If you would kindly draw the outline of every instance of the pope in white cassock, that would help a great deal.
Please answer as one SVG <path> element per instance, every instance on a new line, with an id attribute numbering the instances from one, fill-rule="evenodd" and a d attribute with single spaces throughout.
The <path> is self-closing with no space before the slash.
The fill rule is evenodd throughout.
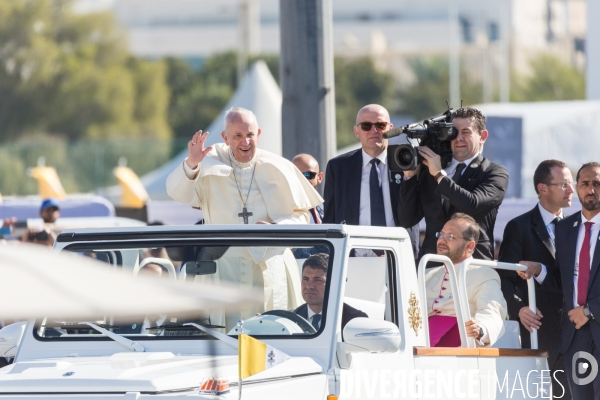
<path id="1" fill-rule="evenodd" d="M 204 143 L 209 132 L 198 131 L 188 143 L 188 158 L 170 174 L 167 180 L 167 192 L 174 199 L 201 209 L 206 224 L 305 224 L 309 222 L 309 210 L 323 202 L 322 198 L 293 164 L 284 158 L 257 148 L 261 132 L 253 112 L 242 108 L 233 108 L 226 113 L 224 130 L 221 134 L 225 142 L 204 148 Z M 277 309 L 290 310 L 302 303 L 299 274 L 296 260 L 289 249 L 277 248 L 251 248 L 231 247 L 217 263 L 217 274 L 202 278 L 214 282 L 225 281 L 245 287 L 255 287 L 264 288 L 264 305 L 258 309 L 246 306 L 237 314 L 230 312 L 225 316 L 211 313 L 211 324 L 225 325 L 227 331 L 235 326 L 240 317 L 245 319 L 267 310 Z"/>

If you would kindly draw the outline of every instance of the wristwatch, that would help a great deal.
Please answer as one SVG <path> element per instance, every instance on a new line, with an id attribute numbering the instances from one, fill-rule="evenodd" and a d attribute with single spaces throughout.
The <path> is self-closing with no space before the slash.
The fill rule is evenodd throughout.
<path id="1" fill-rule="evenodd" d="M 477 338 L 476 339 L 476 340 L 480 340 L 483 336 L 484 335 L 484 331 L 482 327 L 480 327 L 479 334 Z"/>
<path id="2" fill-rule="evenodd" d="M 439 181 L 443 176 L 447 176 L 447 175 L 446 171 L 442 169 L 442 170 L 437 173 L 434 178 L 438 183 Z"/>
<path id="3" fill-rule="evenodd" d="M 588 304 L 586 304 L 583 308 L 583 312 L 584 316 L 590 319 L 594 319 L 594 317 L 589 308 Z"/>

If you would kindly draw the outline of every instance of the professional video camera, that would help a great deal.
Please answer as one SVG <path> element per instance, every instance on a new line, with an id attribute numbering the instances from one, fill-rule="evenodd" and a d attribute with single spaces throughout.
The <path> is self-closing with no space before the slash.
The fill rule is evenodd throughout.
<path id="1" fill-rule="evenodd" d="M 452 161 L 452 153 L 450 141 L 457 137 L 457 132 L 452 123 L 452 116 L 455 112 L 450 106 L 449 109 L 439 116 L 430 118 L 425 120 L 421 123 L 412 124 L 392 129 L 383 134 L 384 138 L 389 138 L 405 134 L 411 139 L 415 139 L 419 140 L 419 145 L 428 147 L 441 157 L 442 168 L 444 168 Z M 390 171 L 395 172 L 409 170 L 414 170 L 422 160 L 416 148 L 412 144 L 388 145 L 387 156 Z"/>

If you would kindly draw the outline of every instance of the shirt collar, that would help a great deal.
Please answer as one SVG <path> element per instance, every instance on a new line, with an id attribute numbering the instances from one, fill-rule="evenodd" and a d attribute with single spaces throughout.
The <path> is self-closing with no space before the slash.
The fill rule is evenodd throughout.
<path id="1" fill-rule="evenodd" d="M 312 310 L 308 305 L 307 303 L 307 319 L 309 319 L 310 320 L 316 313 L 312 311 Z M 320 312 L 319 314 L 321 314 Z"/>
<path id="2" fill-rule="evenodd" d="M 480 154 L 476 154 L 476 155 L 468 159 L 463 161 L 459 161 L 457 160 L 453 157 L 451 162 L 445 170 L 449 173 L 450 172 L 454 172 L 459 163 L 463 163 L 468 167 L 474 159 L 478 157 L 479 155 Z"/>
<path id="3" fill-rule="evenodd" d="M 362 150 L 363 168 L 369 165 L 371 160 L 374 158 L 372 157 L 365 152 L 363 148 Z M 382 164 L 387 165 L 387 150 L 385 150 L 375 158 L 379 159 Z"/>
<path id="4" fill-rule="evenodd" d="M 236 160 L 232 151 L 230 147 L 228 147 L 228 153 L 231 160 L 232 164 L 237 166 L 241 168 L 247 167 L 252 165 L 255 163 L 258 156 L 258 149 L 256 149 L 254 156 L 250 161 L 246 163 L 242 163 Z"/>
<path id="5" fill-rule="evenodd" d="M 557 216 L 548 211 L 538 202 L 538 207 L 545 225 L 546 226 L 548 226 L 556 217 L 563 218 L 563 215 L 562 208 L 560 214 Z"/>
<path id="6" fill-rule="evenodd" d="M 583 214 L 582 212 L 581 215 L 582 224 L 586 222 L 591 222 L 597 225 L 598 224 L 600 224 L 600 213 L 598 214 L 590 220 L 587 220 Z"/>
<path id="7" fill-rule="evenodd" d="M 456 273 L 458 274 L 461 269 L 466 261 L 468 260 L 472 260 L 474 258 L 471 256 L 460 262 L 455 264 L 454 265 Z M 457 277 L 458 279 L 458 276 Z"/>

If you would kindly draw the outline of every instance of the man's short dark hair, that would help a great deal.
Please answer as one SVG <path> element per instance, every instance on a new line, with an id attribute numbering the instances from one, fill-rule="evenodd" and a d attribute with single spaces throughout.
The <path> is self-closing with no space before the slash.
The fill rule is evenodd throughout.
<path id="1" fill-rule="evenodd" d="M 578 171 L 576 177 L 576 182 L 580 181 L 579 180 L 580 172 L 584 169 L 590 167 L 596 168 L 600 168 L 600 163 L 596 162 L 589 162 L 584 164 L 583 164 L 579 170 Z"/>
<path id="2" fill-rule="evenodd" d="M 451 216 L 450 220 L 460 220 L 468 228 L 463 232 L 462 237 L 467 240 L 474 240 L 477 244 L 480 234 L 480 230 L 479 226 L 473 217 L 467 214 L 463 213 L 456 213 Z"/>
<path id="3" fill-rule="evenodd" d="M 303 272 L 305 267 L 310 267 L 316 269 L 320 269 L 327 272 L 328 266 L 329 255 L 324 253 L 316 253 L 307 258 L 304 262 L 302 268 Z"/>
<path id="4" fill-rule="evenodd" d="M 477 133 L 481 135 L 481 132 L 486 129 L 485 123 L 486 119 L 484 115 L 478 110 L 474 108 L 468 107 L 462 107 L 457 109 L 452 118 L 464 118 L 473 120 L 473 125 L 477 132 Z"/>
<path id="5" fill-rule="evenodd" d="M 552 178 L 551 169 L 555 167 L 566 168 L 567 166 L 564 162 L 553 159 L 542 161 L 535 170 L 533 179 L 534 181 L 534 187 L 537 194 L 539 194 L 538 188 L 538 184 L 543 183 L 550 183 Z"/>

